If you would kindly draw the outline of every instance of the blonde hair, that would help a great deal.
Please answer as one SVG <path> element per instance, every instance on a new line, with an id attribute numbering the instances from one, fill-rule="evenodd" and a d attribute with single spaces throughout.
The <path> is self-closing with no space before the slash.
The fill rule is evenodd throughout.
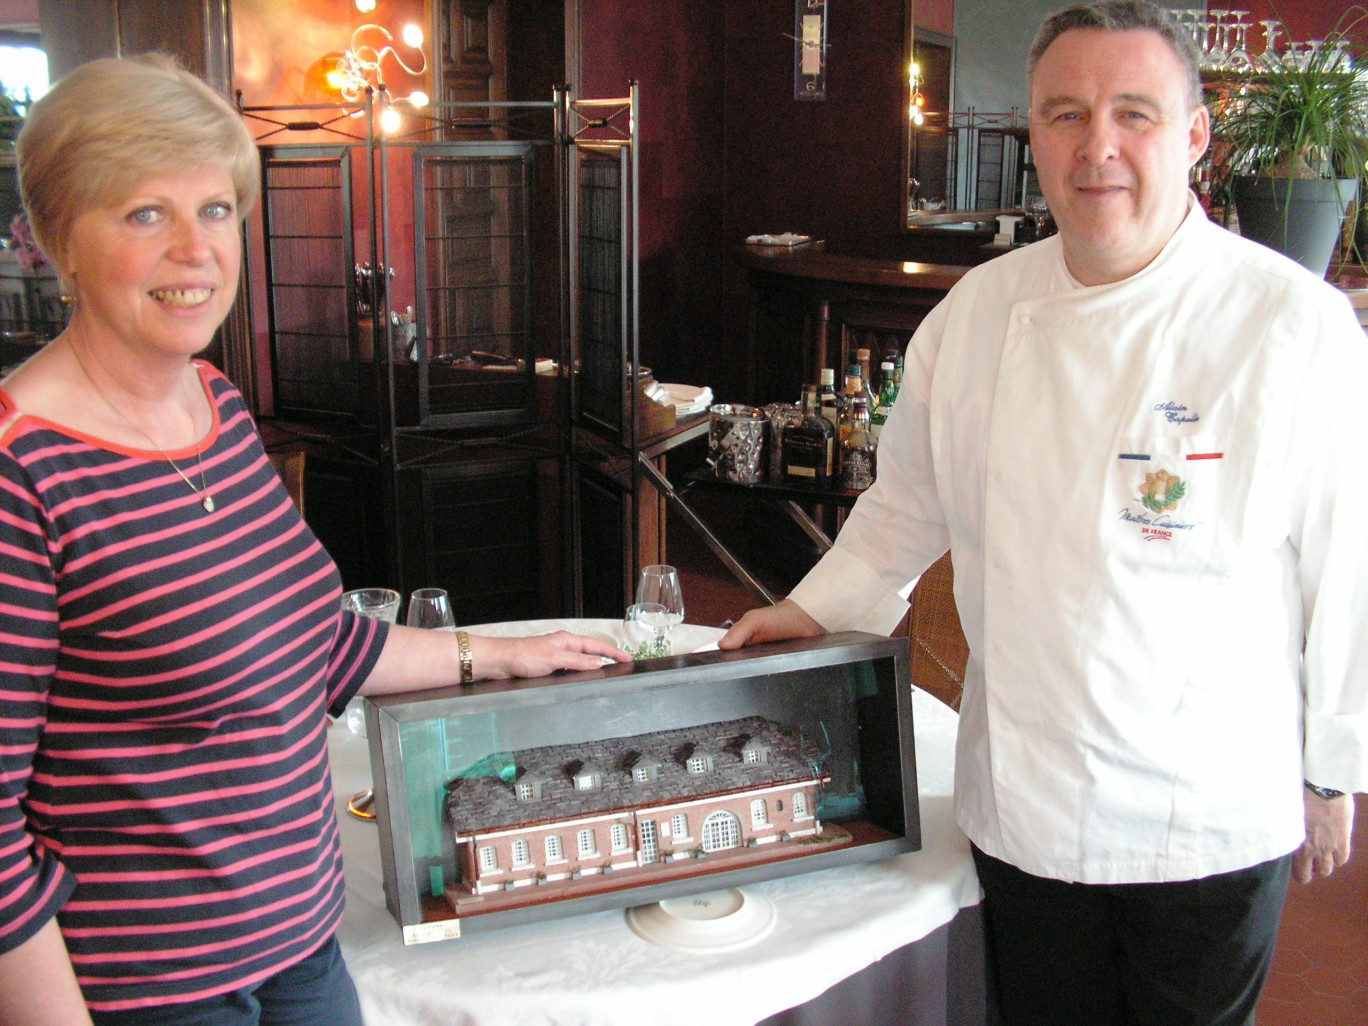
<path id="1" fill-rule="evenodd" d="M 36 242 L 65 281 L 70 230 L 75 217 L 89 209 L 119 204 L 155 175 L 190 173 L 207 165 L 225 167 L 233 183 L 239 217 L 246 217 L 260 190 L 258 151 L 236 110 L 220 95 L 165 54 L 150 54 L 132 58 L 102 58 L 80 65 L 66 75 L 30 108 L 16 143 L 20 195 Z"/>

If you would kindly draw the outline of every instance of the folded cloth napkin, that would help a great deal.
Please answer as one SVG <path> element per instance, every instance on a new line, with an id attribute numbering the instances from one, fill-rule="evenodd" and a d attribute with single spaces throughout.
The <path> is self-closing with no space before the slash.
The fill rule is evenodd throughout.
<path id="1" fill-rule="evenodd" d="M 713 394 L 711 388 L 679 384 L 661 383 L 657 382 L 648 387 L 646 394 L 656 402 L 675 407 L 676 415 L 686 415 L 706 411 L 713 403 Z"/>
<path id="2" fill-rule="evenodd" d="M 746 243 L 754 245 L 791 246 L 801 245 L 812 241 L 810 236 L 786 232 L 777 234 L 762 234 L 747 236 Z"/>

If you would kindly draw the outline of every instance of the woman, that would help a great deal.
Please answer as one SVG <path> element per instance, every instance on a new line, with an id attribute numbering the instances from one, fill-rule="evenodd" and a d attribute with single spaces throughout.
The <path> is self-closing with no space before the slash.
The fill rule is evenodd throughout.
<path id="1" fill-rule="evenodd" d="M 344 892 L 327 756 L 325 711 L 340 712 L 350 696 L 408 690 L 462 680 L 591 668 L 626 655 L 606 644 L 562 633 L 524 640 L 471 637 L 464 667 L 457 636 L 392 627 L 339 612 L 340 578 L 273 473 L 241 397 L 219 373 L 191 358 L 208 344 L 232 304 L 240 270 L 239 226 L 258 189 L 257 151 L 233 109 L 201 82 L 163 58 L 94 61 L 73 71 L 32 107 L 18 142 L 20 187 L 35 235 L 75 301 L 68 329 L 0 385 L 0 632 L 0 1023 L 360 1023 L 356 996 L 333 939 Z"/>

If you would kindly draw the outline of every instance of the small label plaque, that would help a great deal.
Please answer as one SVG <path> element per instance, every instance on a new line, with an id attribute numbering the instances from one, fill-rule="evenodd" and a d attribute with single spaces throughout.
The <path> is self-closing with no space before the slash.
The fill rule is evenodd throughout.
<path id="1" fill-rule="evenodd" d="M 403 927 L 404 944 L 413 945 L 460 938 L 461 933 L 460 920 L 455 918 L 447 920 L 412 924 Z"/>

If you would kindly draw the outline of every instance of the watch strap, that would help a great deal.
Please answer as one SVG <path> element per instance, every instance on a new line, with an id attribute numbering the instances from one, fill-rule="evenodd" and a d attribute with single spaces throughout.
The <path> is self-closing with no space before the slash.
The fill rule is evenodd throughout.
<path id="1" fill-rule="evenodd" d="M 1343 796 L 1344 792 L 1330 788 L 1326 788 L 1315 785 L 1308 781 L 1304 781 L 1304 787 L 1318 797 L 1327 800 L 1332 800 Z"/>

